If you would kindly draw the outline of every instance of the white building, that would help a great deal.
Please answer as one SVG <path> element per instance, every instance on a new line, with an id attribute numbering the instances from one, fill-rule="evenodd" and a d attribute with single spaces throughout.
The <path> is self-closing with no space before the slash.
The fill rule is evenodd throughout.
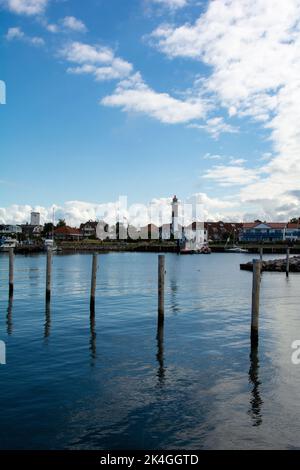
<path id="1" fill-rule="evenodd" d="M 14 235 L 21 234 L 22 232 L 22 227 L 17 225 L 0 225 L 0 234 L 3 235 L 9 235 L 7 234 Z"/>
<path id="2" fill-rule="evenodd" d="M 179 233 L 179 223 L 178 219 L 179 215 L 179 202 L 176 196 L 176 194 L 173 198 L 172 203 L 172 216 L 171 233 L 172 237 L 177 240 L 182 238 L 182 233 L 183 232 Z"/>
<path id="3" fill-rule="evenodd" d="M 31 218 L 30 225 L 35 226 L 40 226 L 40 213 L 38 212 L 31 212 Z"/>

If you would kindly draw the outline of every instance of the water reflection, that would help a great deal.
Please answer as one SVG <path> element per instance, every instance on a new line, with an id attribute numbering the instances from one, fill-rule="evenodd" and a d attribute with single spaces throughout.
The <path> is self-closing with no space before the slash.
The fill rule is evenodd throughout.
<path id="1" fill-rule="evenodd" d="M 260 395 L 260 387 L 261 383 L 259 379 L 259 367 L 258 346 L 253 343 L 251 347 L 250 358 L 249 383 L 253 386 L 251 392 L 249 413 L 252 419 L 253 426 L 260 426 L 262 423 L 262 415 L 261 410 L 263 402 Z"/>
<path id="2" fill-rule="evenodd" d="M 46 302 L 45 319 L 44 338 L 46 339 L 50 336 L 51 324 L 51 304 L 50 302 Z"/>
<path id="3" fill-rule="evenodd" d="M 179 257 L 177 260 L 177 257 L 175 261 L 173 258 L 173 265 L 170 266 L 168 270 L 169 271 L 170 285 L 170 307 L 173 314 L 175 314 L 179 312 L 180 308 L 178 298 L 179 293 L 178 284 L 178 279 L 180 279 L 180 268 Z"/>
<path id="4" fill-rule="evenodd" d="M 12 311 L 13 309 L 13 297 L 10 296 L 7 310 L 7 319 L 6 317 L 7 333 L 8 335 L 12 335 L 13 331 Z"/>
<path id="5" fill-rule="evenodd" d="M 160 315 L 158 316 L 157 337 L 157 354 L 156 356 L 158 364 L 158 369 L 157 374 L 158 380 L 158 384 L 161 388 L 164 385 L 165 381 L 165 377 L 164 356 L 164 317 Z"/>
<path id="6" fill-rule="evenodd" d="M 90 345 L 91 357 L 93 361 L 96 359 L 96 322 L 95 311 L 91 311 L 90 316 Z"/>

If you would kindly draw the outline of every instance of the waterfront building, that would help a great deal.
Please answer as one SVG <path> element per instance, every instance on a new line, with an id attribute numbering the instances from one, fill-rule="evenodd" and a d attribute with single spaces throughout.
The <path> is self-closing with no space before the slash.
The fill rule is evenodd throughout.
<path id="1" fill-rule="evenodd" d="M 296 241 L 300 240 L 300 223 L 288 223 L 285 230 L 285 240 L 290 241 Z"/>
<path id="2" fill-rule="evenodd" d="M 56 240 L 63 241 L 79 241 L 83 239 L 83 235 L 80 229 L 67 226 L 62 226 L 64 227 L 59 227 L 54 230 L 54 237 Z"/>
<path id="3" fill-rule="evenodd" d="M 259 222 L 248 223 L 244 223 L 240 236 L 240 241 L 245 242 L 253 242 L 257 243 L 268 242 L 273 242 L 284 241 L 286 236 L 286 223 L 272 223 L 263 222 L 257 221 Z"/>
<path id="4" fill-rule="evenodd" d="M 186 227 L 184 227 L 184 238 L 188 240 L 194 240 L 194 241 L 197 245 L 201 245 L 209 243 L 208 242 L 208 232 L 205 226 L 204 222 L 193 222 L 193 223 Z"/>
<path id="5" fill-rule="evenodd" d="M 22 224 L 21 226 L 23 235 L 25 239 L 32 238 L 37 238 L 41 236 L 43 228 L 43 226 L 39 225 L 33 225 L 26 223 L 28 224 Z"/>
<path id="6" fill-rule="evenodd" d="M 225 222 L 220 221 L 216 222 L 205 222 L 204 226 L 207 232 L 207 236 L 209 241 L 214 242 L 223 242 L 230 238 L 234 242 L 240 239 L 240 235 L 243 227 L 243 223 L 231 222 Z"/>
<path id="7" fill-rule="evenodd" d="M 31 212 L 31 216 L 30 225 L 35 226 L 40 226 L 40 213 L 38 212 Z"/>
<path id="8" fill-rule="evenodd" d="M 0 234 L 3 235 L 17 235 L 22 234 L 22 227 L 18 225 L 0 225 Z"/>
<path id="9" fill-rule="evenodd" d="M 96 231 L 98 223 L 97 221 L 91 221 L 91 220 L 87 222 L 80 225 L 80 229 L 84 238 L 88 239 L 89 238 L 96 238 Z"/>

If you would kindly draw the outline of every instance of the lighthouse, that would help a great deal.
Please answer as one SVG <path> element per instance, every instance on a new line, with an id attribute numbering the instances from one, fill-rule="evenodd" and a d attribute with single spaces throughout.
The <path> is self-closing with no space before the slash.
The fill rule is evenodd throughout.
<path id="1" fill-rule="evenodd" d="M 178 219 L 179 207 L 179 203 L 177 198 L 176 195 L 173 197 L 172 204 L 172 216 L 171 233 L 171 237 L 174 239 L 179 239 L 179 228 Z"/>

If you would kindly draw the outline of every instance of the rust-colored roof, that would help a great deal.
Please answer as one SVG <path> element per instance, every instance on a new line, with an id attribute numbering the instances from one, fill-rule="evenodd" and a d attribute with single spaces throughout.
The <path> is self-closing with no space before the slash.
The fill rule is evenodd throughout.
<path id="1" fill-rule="evenodd" d="M 260 224 L 256 223 L 244 223 L 243 226 L 243 228 L 253 228 L 257 226 L 258 225 Z"/>
<path id="2" fill-rule="evenodd" d="M 300 222 L 299 224 L 295 223 L 288 223 L 287 226 L 288 229 L 296 229 L 300 228 Z"/>
<path id="3" fill-rule="evenodd" d="M 77 228 L 73 228 L 68 226 L 63 226 L 65 227 L 60 227 L 56 228 L 54 232 L 55 234 L 66 235 L 81 235 L 81 231 Z"/>
<path id="4" fill-rule="evenodd" d="M 268 225 L 272 228 L 277 229 L 284 229 L 286 227 L 286 223 L 268 223 L 270 224 L 266 224 Z"/>

